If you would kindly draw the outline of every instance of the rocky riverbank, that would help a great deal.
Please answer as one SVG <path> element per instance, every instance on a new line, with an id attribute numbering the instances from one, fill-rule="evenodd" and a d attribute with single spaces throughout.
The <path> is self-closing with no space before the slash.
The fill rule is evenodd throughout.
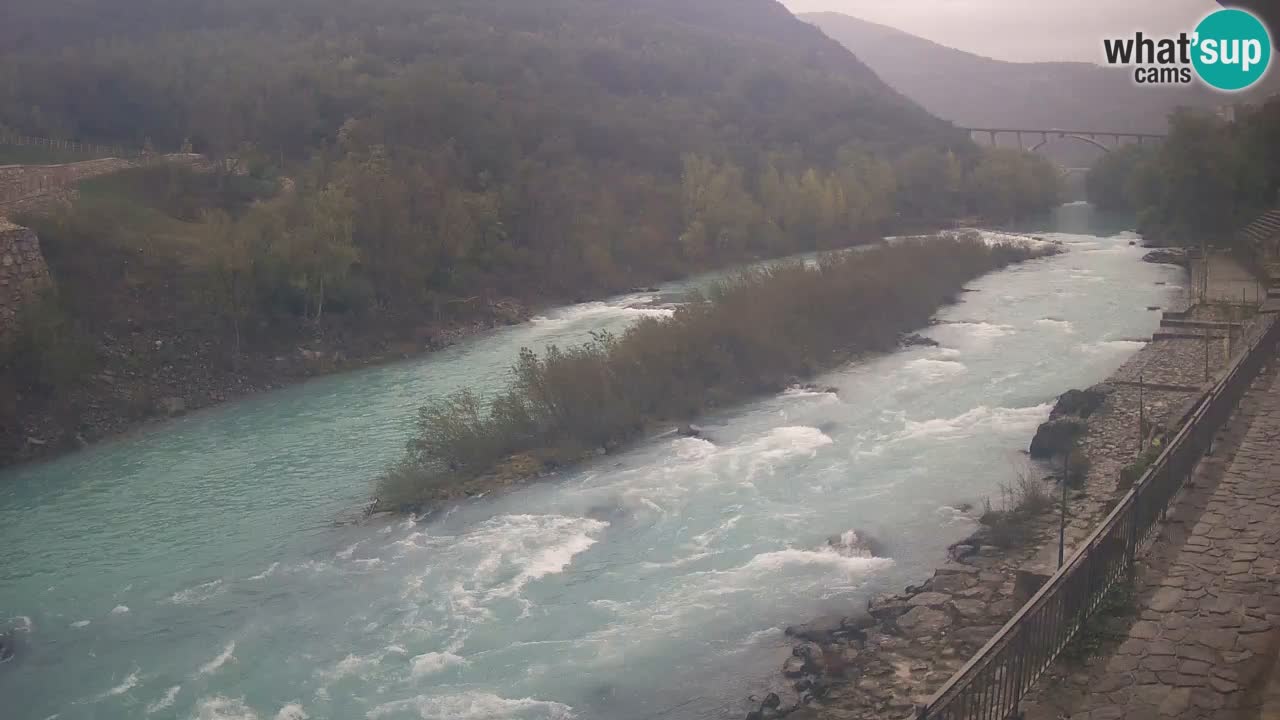
<path id="1" fill-rule="evenodd" d="M 270 337 L 266 330 L 253 352 L 245 352 L 235 364 L 227 360 L 227 349 L 218 335 L 195 332 L 172 332 L 173 323 L 126 318 L 96 338 L 89 351 L 97 360 L 98 369 L 55 400 L 0 383 L 0 466 L 44 459 L 204 408 L 321 376 L 403 360 L 442 349 L 482 332 L 527 320 L 533 314 L 531 308 L 510 299 L 497 302 L 471 320 L 448 323 L 396 323 L 332 322 L 304 337 Z"/>
<path id="2" fill-rule="evenodd" d="M 1210 335 L 1207 352 L 1203 335 L 1163 337 L 1147 343 L 1103 384 L 1061 395 L 1035 446 L 1042 477 L 1024 479 L 1003 505 L 974 518 L 977 528 L 971 537 L 951 547 L 946 563 L 924 582 L 898 593 L 872 598 L 867 608 L 788 629 L 795 642 L 792 656 L 783 667 L 778 691 L 753 700 L 747 720 L 775 718 L 861 720 L 908 717 L 997 632 L 1056 568 L 1059 515 L 1056 510 L 1063 455 L 1071 455 L 1080 466 L 1069 472 L 1065 545 L 1070 555 L 1128 488 L 1144 450 L 1179 425 L 1209 384 L 1205 380 L 1206 356 L 1211 377 L 1227 364 L 1232 344 L 1257 329 L 1253 319 L 1242 320 L 1238 337 Z M 1217 318 L 1220 311 L 1199 307 L 1175 309 L 1173 316 Z"/>

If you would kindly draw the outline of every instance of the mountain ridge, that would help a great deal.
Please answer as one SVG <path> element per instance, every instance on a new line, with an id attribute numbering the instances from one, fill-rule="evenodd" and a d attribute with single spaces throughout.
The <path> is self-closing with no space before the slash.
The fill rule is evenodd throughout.
<path id="1" fill-rule="evenodd" d="M 827 12 L 796 15 L 844 45 L 889 84 L 936 115 L 962 126 L 1047 128 L 1062 127 L 1098 131 L 1163 133 L 1167 128 L 1167 115 L 1179 105 L 1214 107 L 1234 100 L 1202 88 L 1181 86 L 1137 87 L 1126 70 L 1077 61 L 1045 62 L 1009 62 L 957 49 L 884 25 L 840 13 Z"/>

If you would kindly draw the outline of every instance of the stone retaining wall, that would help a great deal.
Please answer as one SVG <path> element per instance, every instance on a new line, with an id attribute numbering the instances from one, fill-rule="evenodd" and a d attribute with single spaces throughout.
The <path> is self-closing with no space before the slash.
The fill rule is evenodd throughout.
<path id="1" fill-rule="evenodd" d="M 0 217 L 0 340 L 8 336 L 15 328 L 22 306 L 29 301 L 50 282 L 48 269 L 40 249 L 38 239 L 34 231 L 8 222 Z"/>
<path id="2" fill-rule="evenodd" d="M 55 165 L 14 165 L 0 166 L 0 211 L 11 211 L 19 204 L 27 203 L 34 198 L 63 196 L 77 183 L 84 180 L 152 163 L 162 163 L 189 165 L 199 170 L 210 170 L 212 165 L 200 154 L 173 154 L 148 156 L 133 159 L 107 158 Z"/>
<path id="3" fill-rule="evenodd" d="M 20 165 L 0 166 L 0 204 L 18 201 L 30 197 L 48 193 L 81 180 L 123 170 L 137 165 L 134 161 L 116 158 L 107 158 L 81 162 L 57 165 Z"/>

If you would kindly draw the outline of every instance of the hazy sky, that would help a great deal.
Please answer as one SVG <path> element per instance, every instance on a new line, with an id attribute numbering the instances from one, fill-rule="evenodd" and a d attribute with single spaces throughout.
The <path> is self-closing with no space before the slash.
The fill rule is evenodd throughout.
<path id="1" fill-rule="evenodd" d="M 1104 37 L 1120 37 L 1141 29 L 1148 34 L 1168 35 L 1192 30 L 1200 18 L 1220 6 L 1212 0 L 1073 0 L 1067 3 L 1048 0 L 780 0 L 794 12 L 833 11 L 888 25 L 942 44 L 986 56 L 1015 61 L 1066 60 L 1100 62 Z"/>

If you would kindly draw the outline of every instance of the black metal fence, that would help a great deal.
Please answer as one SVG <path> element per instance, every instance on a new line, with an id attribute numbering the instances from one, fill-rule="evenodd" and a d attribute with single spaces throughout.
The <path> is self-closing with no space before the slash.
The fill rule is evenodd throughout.
<path id="1" fill-rule="evenodd" d="M 1224 377 L 1212 388 L 1162 453 L 1081 547 L 968 663 L 957 672 L 917 713 L 918 717 L 940 720 L 1003 720 L 1016 714 L 1022 699 L 1039 677 L 1046 671 L 1116 584 L 1130 575 L 1138 546 L 1152 534 L 1174 496 L 1183 486 L 1270 357 L 1280 339 L 1280 324 L 1273 315 L 1261 318 L 1262 328 L 1235 357 Z"/>

